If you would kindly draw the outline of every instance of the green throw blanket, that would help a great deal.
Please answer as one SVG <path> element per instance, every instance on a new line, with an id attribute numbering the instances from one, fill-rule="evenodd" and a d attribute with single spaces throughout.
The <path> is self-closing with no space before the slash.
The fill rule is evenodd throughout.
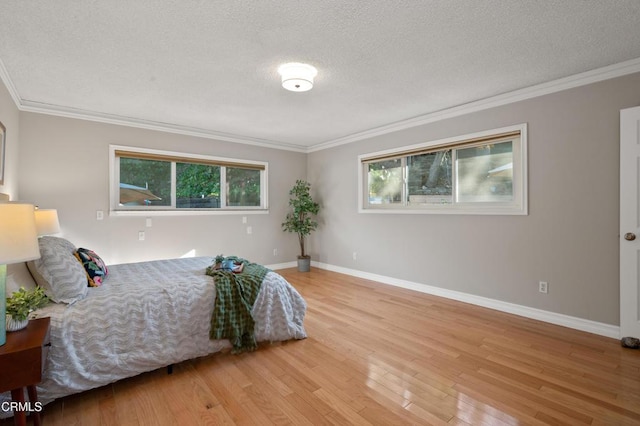
<path id="1" fill-rule="evenodd" d="M 207 268 L 206 273 L 214 278 L 216 289 L 216 297 L 214 309 L 211 320 L 210 339 L 229 339 L 233 346 L 233 353 L 256 350 L 257 346 L 254 334 L 254 321 L 251 313 L 253 305 L 258 294 L 263 280 L 269 270 L 265 267 L 234 256 L 229 256 L 224 259 L 243 263 L 243 269 L 241 273 L 235 273 L 223 270 L 216 270 L 211 266 Z"/>

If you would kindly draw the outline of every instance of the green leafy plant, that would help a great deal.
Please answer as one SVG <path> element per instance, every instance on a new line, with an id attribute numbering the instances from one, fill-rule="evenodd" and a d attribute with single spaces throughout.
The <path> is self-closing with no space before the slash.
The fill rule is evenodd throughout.
<path id="1" fill-rule="evenodd" d="M 32 290 L 26 290 L 23 286 L 20 289 L 14 292 L 12 296 L 6 299 L 6 314 L 10 314 L 13 319 L 20 321 L 26 320 L 30 312 L 47 304 L 49 300 L 45 293 L 43 288 L 37 287 Z"/>
<path id="2" fill-rule="evenodd" d="M 214 260 L 214 264 L 219 264 L 223 262 L 225 258 L 222 254 L 220 254 L 216 256 Z"/>
<path id="3" fill-rule="evenodd" d="M 320 208 L 318 203 L 313 200 L 310 194 L 310 183 L 303 180 L 297 180 L 295 184 L 289 193 L 290 197 L 289 204 L 293 210 L 287 214 L 285 222 L 281 223 L 284 231 L 288 232 L 297 233 L 300 247 L 300 258 L 307 258 L 305 251 L 305 237 L 311 234 L 311 232 L 317 228 L 318 224 L 311 216 L 318 214 Z"/>

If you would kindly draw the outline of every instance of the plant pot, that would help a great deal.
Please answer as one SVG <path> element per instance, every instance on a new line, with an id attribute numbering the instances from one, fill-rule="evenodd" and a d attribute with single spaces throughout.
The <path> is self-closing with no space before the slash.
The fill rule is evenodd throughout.
<path id="1" fill-rule="evenodd" d="M 12 315 L 8 314 L 6 314 L 6 331 L 16 331 L 20 330 L 24 328 L 28 325 L 29 319 L 19 320 L 13 319 Z"/>
<path id="2" fill-rule="evenodd" d="M 310 263 L 311 259 L 309 255 L 304 257 L 298 256 L 298 271 L 301 272 L 309 272 L 310 270 Z"/>

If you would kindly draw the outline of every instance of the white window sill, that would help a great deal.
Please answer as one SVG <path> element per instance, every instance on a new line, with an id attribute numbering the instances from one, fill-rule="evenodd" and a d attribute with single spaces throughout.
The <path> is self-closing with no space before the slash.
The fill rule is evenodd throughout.
<path id="1" fill-rule="evenodd" d="M 246 215 L 269 214 L 269 209 L 241 210 L 230 209 L 220 210 L 194 210 L 182 209 L 180 210 L 112 210 L 109 212 L 109 216 L 118 217 L 142 217 L 161 216 L 197 216 L 210 215 L 214 216 L 219 215 Z"/>

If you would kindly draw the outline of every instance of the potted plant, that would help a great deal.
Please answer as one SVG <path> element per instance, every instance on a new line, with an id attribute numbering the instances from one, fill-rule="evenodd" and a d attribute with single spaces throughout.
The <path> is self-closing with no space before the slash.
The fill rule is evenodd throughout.
<path id="1" fill-rule="evenodd" d="M 311 234 L 311 232 L 317 228 L 318 224 L 311 216 L 319 213 L 319 204 L 314 201 L 310 194 L 310 183 L 303 180 L 297 180 L 295 184 L 289 193 L 290 195 L 289 205 L 293 210 L 287 214 L 285 222 L 282 223 L 283 230 L 288 232 L 297 233 L 300 247 L 300 254 L 298 257 L 298 270 L 302 272 L 307 272 L 310 268 L 310 256 L 305 253 L 305 237 Z"/>
<path id="2" fill-rule="evenodd" d="M 32 290 L 27 290 L 23 287 L 13 293 L 12 296 L 6 299 L 6 331 L 17 331 L 27 326 L 29 313 L 47 304 L 49 300 L 45 293 L 43 288 L 37 287 Z"/>

